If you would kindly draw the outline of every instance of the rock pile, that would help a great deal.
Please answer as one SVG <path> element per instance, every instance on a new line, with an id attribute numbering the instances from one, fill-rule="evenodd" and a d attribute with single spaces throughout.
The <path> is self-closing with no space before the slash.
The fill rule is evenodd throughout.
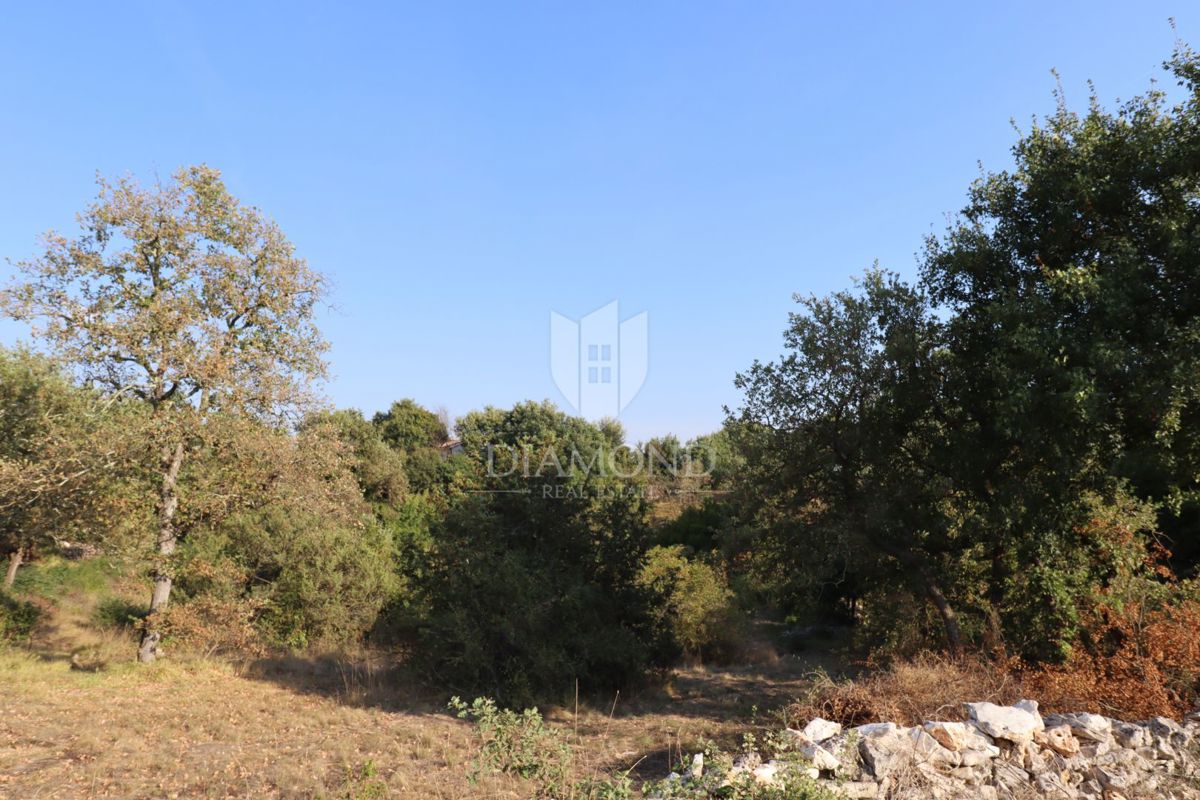
<path id="1" fill-rule="evenodd" d="M 1024 700 L 1011 707 L 979 702 L 966 704 L 967 722 L 933 721 L 907 728 L 889 722 L 863 725 L 843 731 L 839 724 L 814 718 L 801 730 L 786 730 L 789 745 L 781 756 L 765 763 L 754 753 L 740 757 L 727 774 L 728 781 L 783 782 L 788 775 L 803 774 L 847 798 L 917 798 L 964 799 L 1051 798 L 1058 800 L 1115 800 L 1141 798 L 1200 798 L 1200 712 L 1188 716 L 1182 724 L 1163 717 L 1132 724 L 1089 713 L 1040 715 L 1036 701 Z M 685 781 L 699 777 L 703 760 L 694 765 Z"/>

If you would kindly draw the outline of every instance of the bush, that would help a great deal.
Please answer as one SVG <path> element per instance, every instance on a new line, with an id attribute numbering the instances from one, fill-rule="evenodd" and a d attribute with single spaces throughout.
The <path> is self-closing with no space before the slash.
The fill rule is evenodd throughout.
<path id="1" fill-rule="evenodd" d="M 302 648 L 310 646 L 338 646 L 361 639 L 374 625 L 381 609 L 393 596 L 397 583 L 394 547 L 388 530 L 373 520 L 365 520 L 357 527 L 335 523 L 317 517 L 270 508 L 233 518 L 217 531 L 189 539 L 181 553 L 177 586 L 181 600 L 170 609 L 167 621 L 176 638 L 208 651 L 259 650 L 263 645 Z"/>
<path id="2" fill-rule="evenodd" d="M 548 728 L 536 707 L 519 712 L 498 708 L 493 699 L 477 698 L 469 705 L 455 696 L 448 706 L 458 717 L 473 722 L 480 744 L 480 756 L 470 767 L 472 784 L 485 771 L 514 776 L 533 782 L 535 786 L 535 797 L 550 800 L 569 797 L 578 800 L 625 800 L 632 797 L 632 786 L 627 774 L 614 777 L 596 773 L 577 778 L 579 767 L 574 753 L 558 731 Z"/>
<path id="3" fill-rule="evenodd" d="M 1119 604 L 1103 604 L 1096 610 L 1089 631 L 1089 646 L 1077 648 L 1068 664 L 1045 666 L 1032 670 L 1026 679 L 1038 696 L 1055 707 L 1090 711 L 1127 719 L 1138 719 L 1161 715 L 1179 717 L 1200 705 L 1200 607 L 1193 586 L 1179 587 L 1180 598 L 1157 607 L 1136 601 Z"/>
<path id="4" fill-rule="evenodd" d="M 17 642 L 27 641 L 31 636 L 37 624 L 41 614 L 40 609 L 32 603 L 18 599 L 0 590 L 0 641 Z"/>
<path id="5" fill-rule="evenodd" d="M 120 597 L 110 596 L 100 600 L 92 615 L 92 621 L 100 627 L 115 628 L 130 628 L 136 625 L 145 615 L 145 605 L 133 603 Z"/>
<path id="6" fill-rule="evenodd" d="M 668 629 L 685 654 L 694 658 L 731 656 L 736 653 L 744 638 L 744 622 L 734 604 L 734 595 L 722 571 L 706 562 L 689 557 L 689 550 L 682 545 L 667 547 L 654 547 L 648 552 L 638 576 L 638 583 L 665 600 L 659 611 L 661 622 Z"/>
<path id="7" fill-rule="evenodd" d="M 583 420 L 566 416 L 548 404 L 524 403 L 509 411 L 493 409 L 465 416 L 458 424 L 480 492 L 456 497 L 444 519 L 435 524 L 429 544 L 410 566 L 418 607 L 423 611 L 421 656 L 426 672 L 440 685 L 462 692 L 484 692 L 507 704 L 528 705 L 540 699 L 565 699 L 577 684 L 590 693 L 627 687 L 672 660 L 676 652 L 653 614 L 659 599 L 636 579 L 649 542 L 644 503 L 634 483 L 594 471 L 550 469 L 539 476 L 489 474 L 484 459 L 490 443 L 517 453 L 527 446 L 534 467 L 552 447 L 566 465 L 575 453 L 588 465 L 607 441 L 604 432 Z"/>
<path id="8" fill-rule="evenodd" d="M 261 607 L 249 598 L 227 598 L 200 596 L 170 606 L 164 614 L 163 630 L 169 642 L 206 656 L 223 655 L 250 657 L 262 655 L 266 649 L 265 637 L 255 623 Z"/>

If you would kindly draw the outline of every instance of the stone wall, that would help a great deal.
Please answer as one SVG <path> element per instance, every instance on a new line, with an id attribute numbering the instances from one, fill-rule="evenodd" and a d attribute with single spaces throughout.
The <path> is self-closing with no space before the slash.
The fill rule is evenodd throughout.
<path id="1" fill-rule="evenodd" d="M 931 721 L 909 728 L 890 723 L 867 724 L 845 730 L 837 723 L 815 718 L 802 729 L 784 731 L 786 746 L 777 758 L 766 762 L 752 753 L 738 757 L 724 780 L 778 785 L 801 773 L 848 798 L 1040 798 L 1113 800 L 1141 798 L 1200 798 L 1200 713 L 1191 714 L 1181 723 L 1162 717 L 1140 722 L 1124 722 L 1089 713 L 1041 715 L 1036 702 L 1024 700 L 1011 707 L 980 703 L 966 703 L 967 721 Z M 687 776 L 671 776 L 681 784 L 700 777 L 702 757 Z"/>

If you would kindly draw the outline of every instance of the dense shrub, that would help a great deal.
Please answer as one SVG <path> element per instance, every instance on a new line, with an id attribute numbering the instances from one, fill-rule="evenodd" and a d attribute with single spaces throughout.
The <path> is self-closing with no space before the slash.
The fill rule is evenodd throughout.
<path id="1" fill-rule="evenodd" d="M 1100 608 L 1089 632 L 1099 643 L 1091 649 L 1079 649 L 1067 664 L 1044 666 L 1034 670 L 1025 678 L 1032 690 L 1048 704 L 1062 708 L 1086 710 L 1126 719 L 1138 719 L 1161 715 L 1179 717 L 1200 705 L 1200 600 L 1186 600 L 1157 609 L 1148 609 L 1138 603 Z"/>
<path id="2" fill-rule="evenodd" d="M 16 598 L 5 592 L 0 591 L 0 641 L 19 642 L 28 640 L 35 628 L 40 616 L 40 609 L 33 603 Z"/>
<path id="3" fill-rule="evenodd" d="M 459 498 L 432 532 L 430 548 L 420 556 L 413 585 L 425 614 L 420 654 L 428 672 L 442 685 L 461 691 L 483 691 L 507 703 L 525 704 L 540 697 L 567 697 L 578 681 L 585 691 L 608 690 L 642 679 L 648 669 L 668 663 L 673 655 L 669 637 L 653 617 L 658 598 L 636 579 L 648 542 L 644 503 L 633 484 L 593 471 L 564 473 L 488 475 L 484 459 L 488 444 L 534 448 L 533 466 L 539 464 L 542 453 L 556 448 L 566 464 L 573 450 L 582 454 L 586 463 L 608 441 L 598 428 L 543 404 L 527 403 L 508 411 L 492 409 L 465 417 L 458 425 L 469 453 L 474 455 L 479 492 Z"/>
<path id="4" fill-rule="evenodd" d="M 218 530 L 188 542 L 179 569 L 178 587 L 183 600 L 170 612 L 172 628 L 180 636 L 189 637 L 207 649 L 228 649 L 247 641 L 247 627 L 251 622 L 260 635 L 259 644 L 302 648 L 310 645 L 335 646 L 360 639 L 374 624 L 381 608 L 391 598 L 397 584 L 393 546 L 389 530 L 369 519 L 356 526 L 340 525 L 317 517 L 273 508 L 235 517 Z M 222 628 L 229 636 L 215 635 Z"/>
<path id="5" fill-rule="evenodd" d="M 734 603 L 734 595 L 723 572 L 719 568 L 694 557 L 681 545 L 667 547 L 655 547 L 649 551 L 638 576 L 638 582 L 664 601 L 657 611 L 661 624 L 669 630 L 686 655 L 698 659 L 735 655 L 744 637 L 744 622 Z"/>

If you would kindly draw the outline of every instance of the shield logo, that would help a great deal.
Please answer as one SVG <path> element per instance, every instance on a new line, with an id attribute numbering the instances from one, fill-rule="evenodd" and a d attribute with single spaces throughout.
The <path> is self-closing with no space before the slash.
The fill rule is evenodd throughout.
<path id="1" fill-rule="evenodd" d="M 580 416 L 591 419 L 617 416 L 627 407 L 645 382 L 648 366 L 648 314 L 643 312 L 623 322 L 619 321 L 618 301 L 614 301 L 575 321 L 553 311 L 550 316 L 550 364 L 553 380 L 568 402 Z"/>

